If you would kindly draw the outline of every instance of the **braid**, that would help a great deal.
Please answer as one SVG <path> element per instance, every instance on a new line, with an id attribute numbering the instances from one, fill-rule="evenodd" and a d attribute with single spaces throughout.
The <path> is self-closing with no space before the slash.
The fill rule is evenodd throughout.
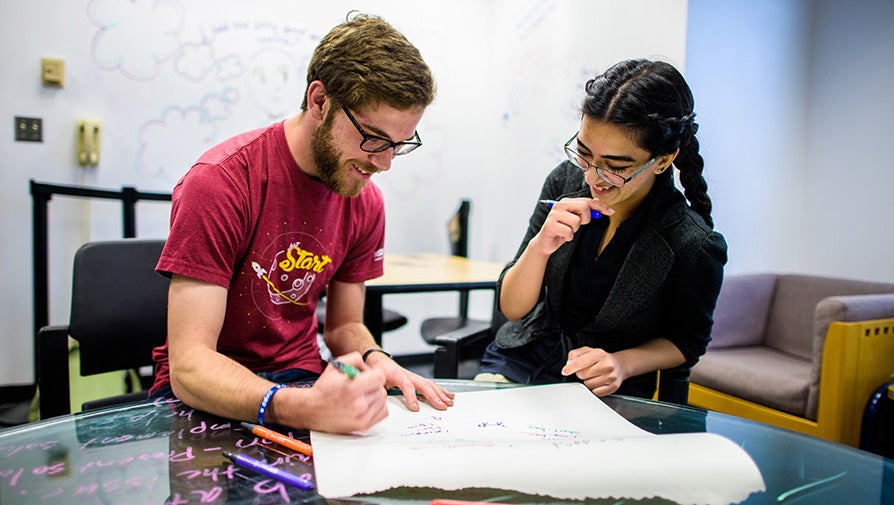
<path id="1" fill-rule="evenodd" d="M 689 137 L 697 132 L 698 126 L 694 121 L 695 113 L 691 112 L 679 117 L 665 117 L 656 113 L 646 115 L 653 123 L 659 133 L 659 135 L 667 144 L 674 143 L 683 144 Z"/>
<path id="2" fill-rule="evenodd" d="M 699 143 L 693 132 L 684 137 L 680 147 L 680 152 L 674 163 L 680 172 L 680 181 L 683 186 L 685 196 L 690 203 L 691 208 L 701 216 L 709 226 L 713 227 L 713 220 L 711 216 L 712 206 L 711 200 L 707 193 L 707 183 L 702 174 L 704 166 L 704 160 L 699 151 Z M 697 125 L 693 124 L 693 130 L 697 130 Z"/>

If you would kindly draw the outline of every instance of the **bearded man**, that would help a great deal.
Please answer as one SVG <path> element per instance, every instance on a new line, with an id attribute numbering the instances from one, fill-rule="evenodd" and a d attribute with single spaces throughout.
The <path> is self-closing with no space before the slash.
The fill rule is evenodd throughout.
<path id="1" fill-rule="evenodd" d="M 306 90 L 299 114 L 281 122 L 233 137 L 203 154 L 174 188 L 170 232 L 156 270 L 170 277 L 167 342 L 154 351 L 156 380 L 150 391 L 151 398 L 174 397 L 195 408 L 228 418 L 343 434 L 368 428 L 387 416 L 386 389 L 399 387 L 410 410 L 419 410 L 417 393 L 438 410 L 451 406 L 453 394 L 398 365 L 378 346 L 363 322 L 364 283 L 383 274 L 384 242 L 384 204 L 380 190 L 370 181 L 373 175 L 389 170 L 394 157 L 408 154 L 423 143 L 415 129 L 436 91 L 431 72 L 416 48 L 406 38 L 378 16 L 354 15 L 328 33 L 316 48 L 308 66 Z M 316 304 L 325 288 L 327 300 L 324 342 L 334 356 L 360 371 L 348 375 L 323 362 L 317 340 Z"/>

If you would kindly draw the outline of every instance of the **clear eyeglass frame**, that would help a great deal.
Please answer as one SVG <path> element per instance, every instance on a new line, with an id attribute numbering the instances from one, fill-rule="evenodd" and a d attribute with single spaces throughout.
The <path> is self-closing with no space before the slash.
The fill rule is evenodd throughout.
<path id="1" fill-rule="evenodd" d="M 570 162 L 580 169 L 585 174 L 591 168 L 595 169 L 598 176 L 604 181 L 616 187 L 622 187 L 631 180 L 656 162 L 657 158 L 653 157 L 641 167 L 632 173 L 629 177 L 625 177 L 621 174 L 604 168 L 599 167 L 593 164 L 571 146 L 571 145 L 577 138 L 580 132 L 576 132 L 564 145 L 564 151 Z"/>

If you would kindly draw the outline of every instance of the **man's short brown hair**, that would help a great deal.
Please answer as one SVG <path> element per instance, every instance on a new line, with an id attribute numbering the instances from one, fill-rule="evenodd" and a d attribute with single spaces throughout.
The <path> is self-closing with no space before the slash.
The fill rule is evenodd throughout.
<path id="1" fill-rule="evenodd" d="M 322 82 L 328 94 L 338 102 L 352 108 L 362 108 L 367 105 L 383 103 L 400 110 L 426 107 L 434 100 L 435 86 L 431 72 L 418 50 L 399 32 L 381 17 L 351 12 L 345 22 L 332 29 L 320 42 L 313 54 L 308 66 L 307 84 L 317 80 Z M 307 110 L 306 92 L 300 108 Z"/>

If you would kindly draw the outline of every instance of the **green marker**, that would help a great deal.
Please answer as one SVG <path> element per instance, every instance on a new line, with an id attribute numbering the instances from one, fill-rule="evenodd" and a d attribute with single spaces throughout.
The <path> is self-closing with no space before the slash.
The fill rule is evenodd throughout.
<path id="1" fill-rule="evenodd" d="M 330 359 L 328 362 L 334 366 L 337 369 L 345 374 L 352 379 L 360 373 L 360 370 L 348 364 L 342 362 L 336 359 Z"/>

